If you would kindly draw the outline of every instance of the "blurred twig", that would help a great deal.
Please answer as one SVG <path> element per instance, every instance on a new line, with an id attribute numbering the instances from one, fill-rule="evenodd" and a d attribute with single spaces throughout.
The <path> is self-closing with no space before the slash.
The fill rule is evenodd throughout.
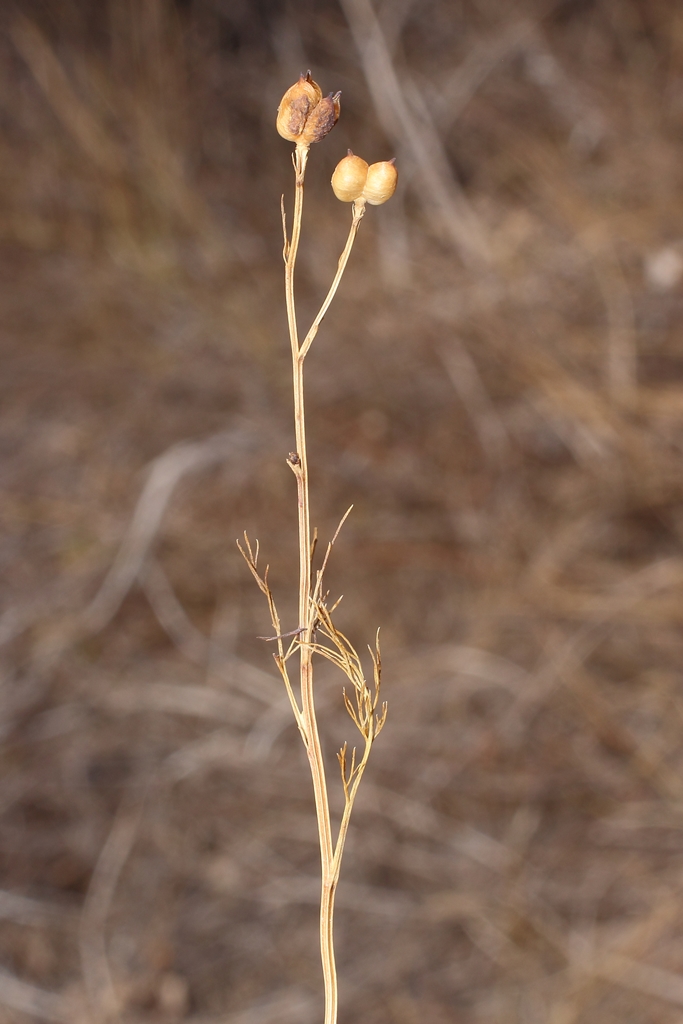
<path id="1" fill-rule="evenodd" d="M 23 925 L 40 927 L 50 923 L 63 924 L 72 916 L 72 908 L 55 902 L 51 903 L 11 892 L 5 891 L 0 891 L 0 920 L 11 920 Z"/>
<path id="2" fill-rule="evenodd" d="M 479 221 L 455 179 L 443 145 L 429 112 L 422 100 L 416 86 L 409 82 L 407 75 L 401 76 L 408 85 L 404 88 L 395 69 L 384 37 L 370 0 L 340 0 L 359 52 L 366 79 L 379 117 L 386 132 L 400 150 L 407 148 L 419 172 L 420 184 L 417 194 L 432 222 L 435 231 L 440 235 L 445 231 L 466 264 L 475 266 L 489 263 L 488 243 Z M 410 90 L 410 100 L 405 90 Z"/>
<path id="3" fill-rule="evenodd" d="M 10 1008 L 39 1019 L 60 1022 L 73 1021 L 74 1009 L 64 997 L 54 993 L 49 992 L 18 979 L 0 968 L 0 1003 Z"/>
<path id="4" fill-rule="evenodd" d="M 290 1024 L 308 1024 L 317 1019 L 317 1008 L 315 1002 L 307 993 L 294 989 L 287 989 L 268 998 L 268 1000 L 240 1013 L 230 1015 L 226 1020 L 225 1024 Z"/>
<path id="5" fill-rule="evenodd" d="M 507 25 L 497 34 L 474 45 L 459 65 L 440 78 L 439 83 L 430 82 L 429 103 L 433 105 L 435 121 L 441 132 L 445 134 L 450 130 L 480 87 L 492 73 L 504 70 L 507 62 L 527 47 L 537 30 L 533 21 L 519 20 Z"/>
<path id="6" fill-rule="evenodd" d="M 509 438 L 503 421 L 499 415 L 485 387 L 474 361 L 461 340 L 451 335 L 447 343 L 442 344 L 438 351 L 450 379 L 457 393 L 472 421 L 482 448 L 486 455 L 497 468 L 503 468 L 511 455 Z"/>
<path id="7" fill-rule="evenodd" d="M 95 1020 L 108 1021 L 118 1016 L 122 1007 L 110 970 L 106 937 L 106 924 L 113 897 L 122 871 L 129 856 L 138 832 L 144 804 L 145 792 L 130 792 L 122 801 L 109 834 L 102 848 L 88 887 L 81 916 L 79 940 L 82 971 L 87 995 Z"/>
<path id="8" fill-rule="evenodd" d="M 633 301 L 616 252 L 609 235 L 604 229 L 594 228 L 582 232 L 581 239 L 591 255 L 596 276 L 604 301 L 607 314 L 608 336 L 605 364 L 605 374 L 608 392 L 613 401 L 620 404 L 633 405 L 637 392 L 637 341 Z"/>
<path id="9" fill-rule="evenodd" d="M 241 425 L 232 430 L 217 434 L 201 442 L 186 442 L 173 447 L 151 463 L 148 477 L 135 509 L 132 519 L 113 564 L 96 595 L 82 614 L 83 628 L 92 633 L 101 630 L 116 613 L 129 589 L 142 569 L 155 538 L 173 492 L 180 481 L 189 473 L 197 472 L 233 458 L 238 460 L 254 449 L 258 437 L 251 428 Z"/>

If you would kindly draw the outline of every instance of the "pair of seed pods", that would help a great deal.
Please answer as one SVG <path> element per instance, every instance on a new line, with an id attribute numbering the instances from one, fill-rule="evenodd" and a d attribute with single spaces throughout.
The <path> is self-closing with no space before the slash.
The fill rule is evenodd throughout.
<path id="1" fill-rule="evenodd" d="M 331 181 L 333 190 L 337 198 L 344 202 L 349 202 L 363 200 L 372 205 L 381 205 L 393 195 L 396 188 L 398 174 L 393 160 L 374 163 L 369 165 L 361 157 L 354 155 L 350 149 L 347 156 L 341 160 L 335 169 Z"/>

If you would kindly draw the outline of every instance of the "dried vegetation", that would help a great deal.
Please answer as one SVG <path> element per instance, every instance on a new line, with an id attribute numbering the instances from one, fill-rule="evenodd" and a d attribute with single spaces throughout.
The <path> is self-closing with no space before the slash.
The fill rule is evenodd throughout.
<path id="1" fill-rule="evenodd" d="M 324 539 L 354 501 L 326 583 L 354 597 L 339 607 L 339 628 L 362 646 L 370 623 L 382 623 L 385 690 L 392 712 L 358 797 L 336 911 L 343 1022 L 675 1023 L 683 1005 L 683 557 L 683 361 L 680 344 L 683 267 L 683 18 L 679 5 L 661 0 L 602 0 L 511 5 L 501 0 L 351 0 L 285 3 L 27 1 L 0 12 L 0 294 L 2 495 L 0 1019 L 314 1024 L 321 1016 L 317 938 L 318 858 L 309 781 L 288 702 L 265 644 L 263 607 L 233 543 L 247 525 L 268 553 L 283 630 L 297 627 L 292 491 L 288 349 L 282 304 L 280 202 L 290 151 L 272 129 L 279 96 L 302 69 L 341 89 L 344 116 L 311 168 L 299 281 L 302 320 L 319 307 L 348 227 L 328 179 L 349 145 L 372 161 L 397 156 L 402 175 L 396 198 L 365 221 L 344 283 L 308 362 L 313 517 Z M 329 767 L 350 729 L 333 664 L 318 678 Z"/>

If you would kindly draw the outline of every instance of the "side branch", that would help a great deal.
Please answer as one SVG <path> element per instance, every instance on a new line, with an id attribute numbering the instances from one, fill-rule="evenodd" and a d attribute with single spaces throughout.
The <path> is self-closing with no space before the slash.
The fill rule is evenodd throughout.
<path id="1" fill-rule="evenodd" d="M 290 634 L 282 634 L 280 620 L 273 595 L 268 582 L 268 566 L 262 576 L 258 569 L 258 559 L 259 549 L 258 544 L 253 548 L 245 530 L 244 536 L 245 548 L 237 541 L 238 548 L 249 568 L 258 586 L 266 598 L 275 635 L 272 639 L 277 642 L 278 652 L 273 656 L 284 682 L 287 694 L 299 729 L 306 748 L 308 748 L 308 741 L 302 713 L 293 691 L 287 668 L 287 662 L 294 649 L 294 641 L 285 652 L 282 640 Z M 292 635 L 299 635 L 297 630 Z"/>
<path id="2" fill-rule="evenodd" d="M 365 200 L 358 200 L 353 203 L 352 215 L 352 222 L 346 244 L 338 262 L 338 268 L 327 295 L 305 338 L 299 350 L 299 358 L 303 360 L 310 348 L 322 321 L 336 293 L 347 265 L 360 224 L 365 211 Z"/>

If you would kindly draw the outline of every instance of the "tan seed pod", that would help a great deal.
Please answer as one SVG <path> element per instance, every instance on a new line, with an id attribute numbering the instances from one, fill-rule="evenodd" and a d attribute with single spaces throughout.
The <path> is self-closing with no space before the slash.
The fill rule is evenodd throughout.
<path id="1" fill-rule="evenodd" d="M 334 171 L 331 182 L 335 196 L 342 202 L 352 202 L 360 197 L 365 185 L 368 172 L 368 163 L 360 157 L 355 155 L 349 150 L 347 156 L 340 161 Z"/>
<path id="2" fill-rule="evenodd" d="M 393 160 L 375 163 L 369 166 L 365 185 L 361 196 L 371 205 L 381 205 L 393 196 L 396 188 L 398 173 Z"/>
<path id="3" fill-rule="evenodd" d="M 307 118 L 299 141 L 309 144 L 321 141 L 332 129 L 338 120 L 340 112 L 340 92 L 322 98 L 318 104 L 312 109 Z"/>
<path id="4" fill-rule="evenodd" d="M 278 133 L 284 138 L 292 142 L 299 142 L 303 132 L 309 115 L 319 104 L 322 98 L 322 92 L 317 83 L 313 81 L 309 70 L 306 75 L 301 74 L 299 80 L 286 91 L 279 105 L 276 124 Z"/>

